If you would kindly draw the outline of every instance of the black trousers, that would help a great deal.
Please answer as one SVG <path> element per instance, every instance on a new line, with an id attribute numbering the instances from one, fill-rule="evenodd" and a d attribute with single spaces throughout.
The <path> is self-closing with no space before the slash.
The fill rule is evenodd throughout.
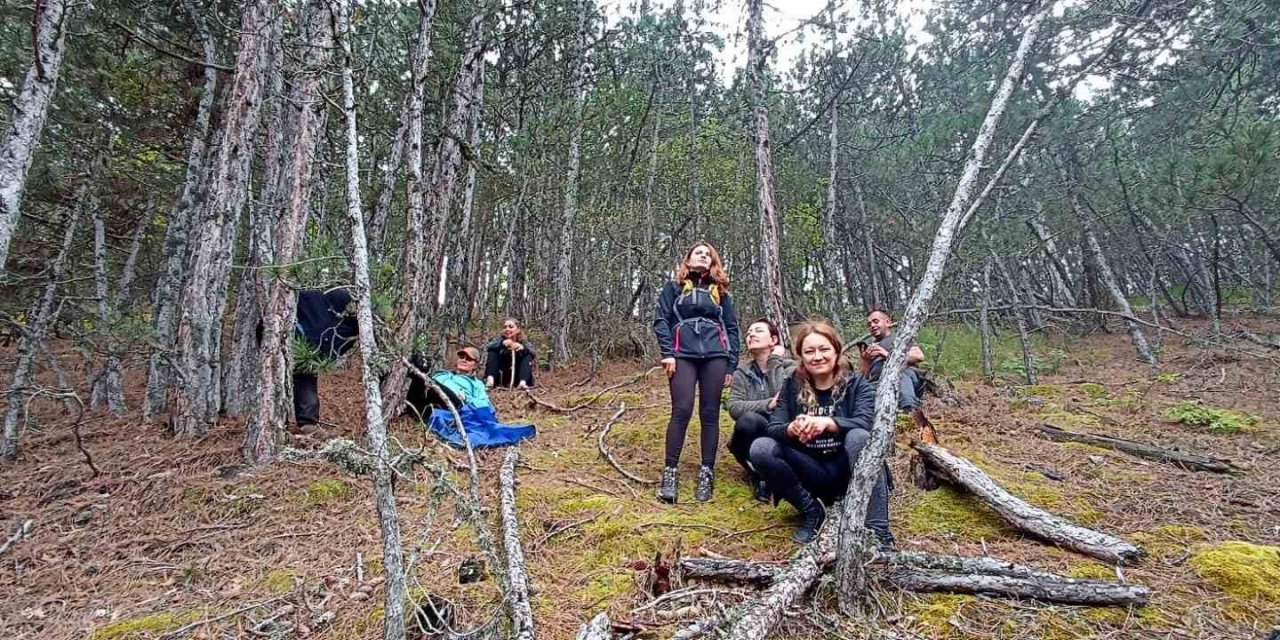
<path id="1" fill-rule="evenodd" d="M 294 408 L 295 422 L 298 426 L 316 424 L 320 421 L 320 403 L 318 395 L 318 378 L 316 374 L 300 373 L 295 372 L 293 376 L 294 394 Z"/>
<path id="2" fill-rule="evenodd" d="M 504 348 L 497 351 L 490 351 L 485 364 L 485 378 L 493 378 L 496 387 L 508 387 L 517 385 L 522 381 L 528 386 L 534 386 L 533 373 L 534 359 L 527 349 L 513 352 Z"/>
<path id="3" fill-rule="evenodd" d="M 768 415 L 753 411 L 749 411 L 738 418 L 735 422 L 731 438 L 728 444 L 728 449 L 740 465 L 750 473 L 754 475 L 758 472 L 750 462 L 750 451 L 752 443 L 758 438 L 765 436 L 768 424 Z"/>

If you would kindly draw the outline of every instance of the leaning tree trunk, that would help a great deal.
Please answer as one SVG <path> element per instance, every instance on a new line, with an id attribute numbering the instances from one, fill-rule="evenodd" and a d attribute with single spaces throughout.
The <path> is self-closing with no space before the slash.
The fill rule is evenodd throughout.
<path id="1" fill-rule="evenodd" d="M 41 298 L 28 314 L 28 324 L 23 327 L 18 349 L 19 355 L 12 381 L 7 393 L 8 406 L 5 414 L 3 439 L 0 443 L 0 461 L 11 461 L 16 458 L 21 432 L 19 421 L 24 417 L 25 403 L 23 397 L 37 356 L 44 347 L 45 336 L 60 308 L 56 305 L 57 289 L 64 276 L 66 259 L 71 248 L 92 180 L 87 179 L 78 187 L 71 212 L 67 215 L 61 244 L 58 252 L 49 266 L 48 279 Z"/>
<path id="2" fill-rule="evenodd" d="M 424 0 L 419 3 L 420 10 L 416 38 L 409 62 L 411 82 L 408 91 L 408 107 L 403 115 L 408 118 L 405 130 L 406 205 L 405 238 L 401 253 L 400 298 L 392 316 L 392 350 L 408 350 L 419 330 L 417 308 L 431 306 L 426 297 L 433 294 L 428 291 L 431 278 L 424 266 L 426 250 L 427 209 L 425 203 L 427 184 L 423 174 L 423 127 L 427 71 L 431 56 L 432 27 L 436 5 L 435 0 Z M 408 369 L 400 358 L 390 358 L 388 371 L 380 390 L 387 412 L 385 419 L 389 420 L 397 416 L 402 409 L 409 385 Z"/>
<path id="3" fill-rule="evenodd" d="M 274 217 L 274 267 L 254 274 L 255 289 L 261 302 L 262 332 L 253 363 L 256 386 L 250 391 L 257 396 L 251 404 L 254 409 L 248 417 L 242 453 L 247 462 L 258 463 L 272 459 L 279 448 L 292 404 L 292 376 L 293 362 L 291 344 L 297 300 L 291 281 L 289 267 L 301 252 L 308 218 L 318 144 L 325 130 L 327 115 L 324 91 L 324 76 L 332 43 L 330 16 L 324 0 L 311 0 L 303 8 L 299 45 L 295 55 L 301 65 L 294 79 L 288 102 L 291 110 L 288 117 L 291 146 L 282 194 L 284 198 L 281 215 Z"/>
<path id="4" fill-rule="evenodd" d="M 1092 220 L 1082 209 L 1079 202 L 1078 185 L 1072 170 L 1067 170 L 1068 194 L 1072 209 L 1081 226 L 1085 245 L 1093 259 L 1104 287 L 1119 311 L 1130 318 L 1134 316 L 1133 310 L 1110 267 L 1093 230 Z M 1156 359 L 1144 334 L 1138 324 L 1127 318 L 1124 321 L 1140 360 L 1152 366 L 1156 365 Z"/>
<path id="5" fill-rule="evenodd" d="M 276 19 L 277 10 L 272 0 L 250 0 L 244 7 L 240 28 L 241 38 L 234 77 L 228 98 L 206 200 L 201 210 L 189 262 L 191 275 L 183 291 L 175 347 L 176 377 L 167 394 L 170 427 L 176 435 L 202 435 L 217 419 L 220 395 L 218 374 L 221 365 L 220 338 L 226 291 L 233 254 L 235 233 L 247 196 L 261 110 L 272 29 L 270 23 Z"/>
<path id="6" fill-rule="evenodd" d="M 35 14 L 32 20 L 34 47 L 32 63 L 14 100 L 12 113 L 0 141 L 0 272 L 5 265 L 12 237 L 18 222 L 25 183 L 54 94 L 65 50 L 65 42 L 70 11 L 68 0 L 45 0 L 35 3 Z"/>
<path id="7" fill-rule="evenodd" d="M 574 93 L 574 120 L 570 138 L 564 200 L 559 238 L 559 251 L 555 270 L 556 298 L 553 326 L 554 343 L 553 358 L 556 363 L 563 364 L 571 356 L 568 344 L 570 317 L 569 310 L 572 294 L 572 278 L 571 265 L 573 250 L 572 239 L 577 210 L 578 185 L 580 169 L 580 149 L 583 130 L 586 93 L 586 17 L 587 7 L 584 1 L 578 5 L 577 30 L 577 59 L 574 65 L 571 89 Z"/>
<path id="8" fill-rule="evenodd" d="M 105 222 L 102 215 L 100 202 L 95 189 L 90 188 L 85 205 L 89 210 L 93 228 L 93 270 L 94 288 L 98 312 L 99 332 L 105 339 L 105 355 L 103 365 L 93 379 L 91 384 L 90 407 L 94 408 L 105 404 L 114 415 L 125 411 L 121 362 L 118 343 L 114 336 L 112 304 L 109 299 L 108 265 Z M 88 177 L 90 183 L 96 185 L 101 181 L 114 147 L 114 137 L 109 130 L 106 151 L 96 159 Z"/>
<path id="9" fill-rule="evenodd" d="M 148 365 L 148 378 L 143 413 L 147 418 L 163 410 L 172 372 L 171 360 L 175 337 L 179 297 L 186 280 L 187 244 L 196 213 L 196 196 L 205 175 L 206 146 L 217 87 L 214 44 L 202 18 L 191 0 L 183 0 L 183 6 L 191 18 L 202 45 L 204 68 L 204 80 L 189 143 L 184 179 L 177 198 L 167 218 L 168 224 L 162 251 L 162 265 L 152 300 L 156 346 Z"/>
<path id="10" fill-rule="evenodd" d="M 943 217 L 934 240 L 925 272 L 895 332 L 895 342 L 881 375 L 882 380 L 896 381 L 904 370 L 908 346 L 917 334 L 927 315 L 927 307 L 938 287 L 953 244 L 993 137 L 1013 93 L 1020 82 L 1031 50 L 1043 25 L 1056 3 L 1047 1 L 1032 17 L 973 143 L 952 200 Z M 843 504 L 840 528 L 837 574 L 840 608 L 847 613 L 855 612 L 866 590 L 867 578 L 863 562 L 866 542 L 865 517 L 872 488 L 880 475 L 892 441 L 893 427 L 897 413 L 899 389 L 897 384 L 878 384 L 875 417 L 871 438 L 855 466 Z"/>
<path id="11" fill-rule="evenodd" d="M 766 88 L 767 44 L 763 36 L 762 13 L 763 0 L 747 0 L 748 55 L 747 74 L 752 100 L 755 152 L 757 207 L 760 218 L 759 237 L 763 275 L 761 286 L 764 313 L 780 327 L 787 326 L 783 303 L 785 296 L 783 289 L 778 215 L 774 193 L 774 175 L 772 163 Z"/>
<path id="12" fill-rule="evenodd" d="M 352 266 L 357 304 L 362 379 L 366 408 L 366 444 L 376 461 L 373 472 L 375 501 L 383 545 L 383 562 L 385 582 L 384 619 L 384 640 L 405 640 L 405 605 L 407 593 L 399 525 L 392 483 L 393 479 L 378 377 L 373 365 L 377 361 L 366 236 L 360 197 L 358 145 L 352 51 L 346 0 L 335 0 L 332 6 L 335 17 L 335 34 L 343 56 L 342 83 L 345 143 L 345 187 L 352 242 Z"/>

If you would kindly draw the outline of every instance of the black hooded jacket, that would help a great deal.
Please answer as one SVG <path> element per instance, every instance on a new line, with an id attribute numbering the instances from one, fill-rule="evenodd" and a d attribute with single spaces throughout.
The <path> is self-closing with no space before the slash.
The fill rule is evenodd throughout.
<path id="1" fill-rule="evenodd" d="M 875 406 L 875 387 L 858 374 L 849 374 L 838 396 L 819 394 L 819 407 L 809 408 L 802 407 L 799 398 L 801 383 L 794 375 L 787 379 L 780 393 L 777 405 L 770 417 L 766 434 L 781 442 L 791 442 L 816 457 L 838 454 L 842 449 L 843 437 L 851 430 L 858 429 L 869 431 L 874 418 Z M 786 435 L 787 426 L 798 416 L 803 414 L 831 417 L 839 428 L 837 433 L 825 432 L 806 444 Z"/>
<path id="2" fill-rule="evenodd" d="M 710 291 L 714 281 L 702 274 L 692 273 L 685 283 L 667 282 L 661 291 L 656 302 L 654 329 L 663 358 L 678 358 L 699 360 L 720 357 L 727 358 L 730 372 L 737 368 L 739 356 L 739 329 L 731 295 L 726 291 L 718 291 L 719 299 L 718 305 Z"/>

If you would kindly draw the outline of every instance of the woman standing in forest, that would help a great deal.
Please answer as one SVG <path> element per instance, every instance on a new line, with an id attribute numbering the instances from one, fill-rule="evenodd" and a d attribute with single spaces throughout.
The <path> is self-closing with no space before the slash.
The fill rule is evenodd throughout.
<path id="1" fill-rule="evenodd" d="M 701 464 L 695 496 L 700 503 L 710 500 L 713 492 L 715 460 L 719 441 L 719 415 L 722 389 L 731 382 L 730 372 L 737 368 L 739 337 L 738 324 L 729 290 L 730 284 L 717 251 L 710 243 L 703 241 L 692 246 L 676 267 L 676 279 L 665 284 L 656 301 L 654 329 L 662 355 L 661 363 L 669 377 L 672 402 L 671 414 L 666 433 L 664 466 L 659 489 L 659 498 L 666 503 L 676 503 L 678 494 L 677 467 L 689 423 L 692 417 L 695 388 L 699 398 Z"/>
<path id="2" fill-rule="evenodd" d="M 785 382 L 770 418 L 766 437 L 755 439 L 750 450 L 750 461 L 774 494 L 793 505 L 801 514 L 803 520 L 793 536 L 797 542 L 808 543 L 815 537 L 826 516 L 822 501 L 833 502 L 844 495 L 853 469 L 869 439 L 875 408 L 875 388 L 860 375 L 846 370 L 842 343 L 831 324 L 817 321 L 801 324 L 794 342 L 799 363 L 793 376 Z M 894 541 L 888 525 L 888 477 L 886 468 L 872 490 L 866 521 L 882 548 L 892 548 Z"/>
<path id="3" fill-rule="evenodd" d="M 508 318 L 504 320 L 502 332 L 486 345 L 485 383 L 488 388 L 517 386 L 522 389 L 534 386 L 533 371 L 535 356 L 532 345 L 525 335 L 518 321 L 513 318 Z"/>

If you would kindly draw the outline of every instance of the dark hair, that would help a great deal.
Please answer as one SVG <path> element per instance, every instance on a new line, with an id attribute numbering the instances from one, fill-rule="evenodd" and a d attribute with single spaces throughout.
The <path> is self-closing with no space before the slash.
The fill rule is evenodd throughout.
<path id="1" fill-rule="evenodd" d="M 893 322 L 893 317 L 891 313 L 886 309 L 877 307 L 874 307 L 867 312 L 867 318 L 874 314 L 878 313 L 884 316 L 891 322 Z"/>
<path id="2" fill-rule="evenodd" d="M 778 344 L 782 344 L 782 340 L 779 328 L 777 326 L 773 321 L 766 317 L 761 317 L 752 321 L 748 326 L 749 327 L 754 324 L 761 323 L 766 324 L 766 325 L 771 336 Z"/>

